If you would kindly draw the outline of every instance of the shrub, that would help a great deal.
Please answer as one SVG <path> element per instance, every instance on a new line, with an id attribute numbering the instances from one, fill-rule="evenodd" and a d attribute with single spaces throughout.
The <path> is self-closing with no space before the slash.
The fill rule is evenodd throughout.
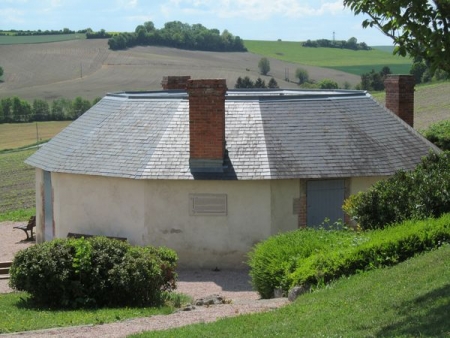
<path id="1" fill-rule="evenodd" d="M 294 271 L 298 261 L 305 259 L 313 255 L 317 252 L 327 252 L 347 241 L 353 240 L 353 234 L 347 231 L 333 231 L 309 229 L 302 229 L 296 231 L 284 233 L 269 238 L 253 247 L 249 254 L 248 264 L 251 268 L 250 273 L 254 289 L 258 291 L 263 298 L 271 298 L 275 288 L 281 288 L 285 290 L 288 286 L 287 276 Z"/>
<path id="2" fill-rule="evenodd" d="M 437 217 L 446 212 L 450 212 L 450 153 L 443 153 L 439 154 L 431 153 L 411 172 L 399 171 L 392 177 L 386 180 L 377 182 L 367 191 L 352 196 L 344 202 L 344 211 L 354 219 L 362 229 L 373 229 L 382 228 L 390 224 L 397 223 L 409 219 L 423 219 L 429 217 Z"/>
<path id="3" fill-rule="evenodd" d="M 172 289 L 175 285 L 176 275 L 174 271 L 176 266 L 177 257 L 174 251 L 166 248 L 140 247 L 133 247 L 128 243 L 103 237 L 95 237 L 87 239 L 59 239 L 32 246 L 16 254 L 10 270 L 10 286 L 18 290 L 28 292 L 37 304 L 53 307 L 71 308 L 88 307 L 123 306 L 141 306 L 158 304 L 162 291 Z"/>
<path id="4" fill-rule="evenodd" d="M 322 79 L 318 84 L 319 88 L 322 89 L 338 89 L 339 87 L 337 83 L 337 82 L 334 81 L 329 79 Z"/>
<path id="5" fill-rule="evenodd" d="M 423 133 L 426 138 L 440 148 L 444 150 L 450 150 L 450 120 L 445 120 L 432 125 Z"/>
<path id="6" fill-rule="evenodd" d="M 296 285 L 320 285 L 345 275 L 349 275 L 362 271 L 393 265 L 405 260 L 419 253 L 439 247 L 444 243 L 450 242 L 450 213 L 438 219 L 430 219 L 418 221 L 407 221 L 399 225 L 387 228 L 364 232 L 313 230 L 299 230 L 278 235 L 256 245 L 250 254 L 249 264 L 251 268 L 250 274 L 253 286 L 264 299 L 272 297 L 274 289 L 281 288 L 285 293 L 292 287 Z"/>

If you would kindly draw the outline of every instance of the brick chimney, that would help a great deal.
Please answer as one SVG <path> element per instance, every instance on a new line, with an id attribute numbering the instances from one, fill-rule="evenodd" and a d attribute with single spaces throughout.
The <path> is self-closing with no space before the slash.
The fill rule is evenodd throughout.
<path id="1" fill-rule="evenodd" d="M 189 76 L 164 76 L 162 81 L 161 84 L 163 89 L 166 90 L 170 90 L 174 89 L 181 90 L 185 90 L 186 88 L 187 81 L 192 77 Z"/>
<path id="2" fill-rule="evenodd" d="M 414 126 L 414 91 L 415 81 L 413 75 L 387 75 L 387 76 L 384 82 L 386 94 L 386 107 L 407 123 L 412 127 Z"/>
<path id="3" fill-rule="evenodd" d="M 200 80 L 187 80 L 187 90 L 189 98 L 189 121 L 190 143 L 190 167 L 192 172 L 219 172 L 223 171 L 223 165 L 225 154 L 225 96 L 227 88 L 225 79 L 204 79 Z"/>

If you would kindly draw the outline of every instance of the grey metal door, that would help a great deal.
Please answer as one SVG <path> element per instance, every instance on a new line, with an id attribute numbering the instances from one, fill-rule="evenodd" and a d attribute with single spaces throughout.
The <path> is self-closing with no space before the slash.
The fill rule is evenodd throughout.
<path id="1" fill-rule="evenodd" d="M 307 182 L 307 226 L 318 227 L 323 223 L 326 218 L 330 220 L 330 225 L 340 219 L 344 220 L 344 214 L 342 208 L 345 195 L 345 185 L 344 180 L 315 180 Z"/>

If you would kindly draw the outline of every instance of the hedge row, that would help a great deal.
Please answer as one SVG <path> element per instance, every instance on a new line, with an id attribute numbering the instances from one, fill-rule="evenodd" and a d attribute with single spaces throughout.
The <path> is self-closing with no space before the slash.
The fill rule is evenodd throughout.
<path id="1" fill-rule="evenodd" d="M 429 219 L 418 221 L 408 221 L 396 226 L 361 233 L 348 231 L 300 230 L 273 237 L 255 246 L 249 255 L 250 274 L 253 286 L 263 298 L 272 298 L 274 289 L 281 288 L 285 293 L 292 287 L 298 285 L 316 285 L 325 283 L 345 275 L 349 275 L 359 272 L 396 264 L 422 252 L 434 249 L 450 241 L 450 214 L 446 214 L 437 219 Z"/>
<path id="2" fill-rule="evenodd" d="M 10 271 L 10 286 L 16 290 L 28 292 L 36 304 L 59 308 L 99 307 L 112 306 L 145 306 L 159 304 L 162 290 L 169 290 L 175 287 L 176 275 L 175 271 L 177 256 L 174 251 L 166 248 L 140 247 L 135 247 L 126 242 L 99 237 L 84 239 L 58 239 L 33 246 L 17 253 L 13 261 Z"/>

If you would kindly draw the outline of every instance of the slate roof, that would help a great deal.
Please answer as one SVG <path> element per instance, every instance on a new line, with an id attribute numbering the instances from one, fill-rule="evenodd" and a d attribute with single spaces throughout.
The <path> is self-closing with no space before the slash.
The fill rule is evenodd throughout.
<path id="1" fill-rule="evenodd" d="M 303 178 L 326 178 L 391 175 L 399 169 L 412 170 L 430 150 L 438 150 L 413 129 L 363 91 L 232 90 L 226 93 L 226 140 L 228 155 L 223 173 L 205 174 L 191 173 L 189 166 L 189 101 L 185 91 L 171 91 L 109 94 L 29 158 L 25 162 L 44 170 L 54 172 L 107 176 L 140 179 L 230 179 L 249 180 Z"/>

